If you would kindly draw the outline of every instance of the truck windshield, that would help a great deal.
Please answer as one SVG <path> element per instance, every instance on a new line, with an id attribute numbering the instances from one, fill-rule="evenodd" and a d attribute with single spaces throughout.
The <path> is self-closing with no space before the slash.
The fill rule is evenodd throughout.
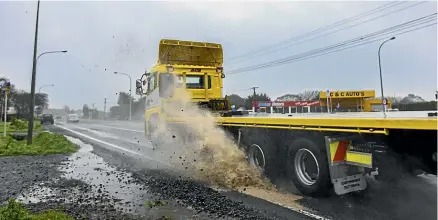
<path id="1" fill-rule="evenodd" d="M 186 78 L 186 88 L 189 89 L 203 89 L 205 88 L 204 83 L 204 76 L 202 75 L 187 75 Z M 208 76 L 208 88 L 211 88 L 211 76 Z"/>

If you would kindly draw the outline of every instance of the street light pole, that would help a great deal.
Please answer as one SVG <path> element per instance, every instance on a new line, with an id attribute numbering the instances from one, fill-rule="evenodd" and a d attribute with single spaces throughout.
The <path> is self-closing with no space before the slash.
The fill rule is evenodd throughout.
<path id="1" fill-rule="evenodd" d="M 68 52 L 66 50 L 60 51 L 53 51 L 45 52 L 37 56 L 38 33 L 39 16 L 40 0 L 38 0 L 37 5 L 36 21 L 35 26 L 34 40 L 33 57 L 32 75 L 31 80 L 31 93 L 30 108 L 28 126 L 27 143 L 28 145 L 32 144 L 33 133 L 34 121 L 33 114 L 34 116 L 35 96 L 35 90 L 36 74 L 37 62 L 39 58 L 43 55 L 51 53 L 64 53 Z"/>
<path id="2" fill-rule="evenodd" d="M 131 91 L 132 87 L 132 81 L 131 76 L 125 73 L 119 72 L 114 72 L 114 74 L 119 74 L 124 75 L 129 77 L 130 82 L 129 85 L 130 83 L 129 88 L 129 119 L 131 122 L 132 116 L 132 111 L 131 106 L 132 105 L 131 101 L 132 103 L 131 99 L 132 95 L 131 93 L 132 89 Z"/>
<path id="3" fill-rule="evenodd" d="M 385 116 L 386 116 L 386 103 L 384 103 L 385 98 L 384 97 L 383 83 L 382 74 L 381 62 L 381 58 L 380 54 L 382 46 L 387 42 L 395 39 L 395 37 L 391 37 L 391 38 L 384 41 L 383 41 L 379 47 L 378 52 L 379 70 L 380 76 L 381 98 L 382 106 L 382 110 Z"/>
<path id="4" fill-rule="evenodd" d="M 44 87 L 47 87 L 52 86 L 53 88 L 54 84 L 49 84 L 47 85 L 43 85 L 39 87 L 39 92 L 37 93 L 41 93 L 41 89 Z"/>
<path id="5" fill-rule="evenodd" d="M 33 129 L 34 121 L 34 117 L 33 119 L 35 101 L 34 97 L 35 93 L 35 83 L 36 71 L 37 49 L 38 33 L 39 13 L 40 0 L 38 0 L 37 5 L 36 21 L 35 28 L 34 44 L 33 59 L 32 75 L 31 82 L 31 97 L 30 112 L 28 124 L 28 128 L 27 145 L 33 144 L 32 143 Z"/>

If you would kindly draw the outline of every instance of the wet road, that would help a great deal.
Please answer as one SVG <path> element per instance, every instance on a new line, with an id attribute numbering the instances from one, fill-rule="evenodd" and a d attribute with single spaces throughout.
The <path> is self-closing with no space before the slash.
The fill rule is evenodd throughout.
<path id="1" fill-rule="evenodd" d="M 316 218 L 339 219 L 409 219 L 415 218 L 427 220 L 437 219 L 437 176 L 427 175 L 429 176 L 412 177 L 406 178 L 394 185 L 390 185 L 376 182 L 371 179 L 369 181 L 369 188 L 364 195 L 348 195 L 340 197 L 333 195 L 327 198 L 312 198 L 289 195 L 279 200 L 271 193 L 264 193 L 256 192 L 251 194 L 264 199 L 245 196 L 239 193 L 226 191 L 221 194 L 238 201 L 242 200 L 249 205 L 261 209 L 269 210 L 273 209 L 276 214 L 289 219 L 296 216 L 296 212 L 292 210 L 305 212 L 306 216 L 312 216 Z M 57 127 L 66 130 L 73 136 L 87 140 L 88 142 L 117 153 L 111 157 L 116 158 L 118 154 L 139 162 L 137 166 L 144 166 L 173 172 L 183 168 L 172 158 L 172 154 L 179 153 L 173 149 L 154 149 L 149 140 L 144 137 L 144 125 L 140 122 L 114 121 L 103 122 L 89 121 L 82 121 L 76 124 L 57 123 Z M 278 201 L 282 206 L 264 202 L 264 200 Z M 169 139 L 174 141 L 174 145 L 178 147 L 178 140 L 169 136 Z M 284 208 L 284 205 L 291 208 Z"/>

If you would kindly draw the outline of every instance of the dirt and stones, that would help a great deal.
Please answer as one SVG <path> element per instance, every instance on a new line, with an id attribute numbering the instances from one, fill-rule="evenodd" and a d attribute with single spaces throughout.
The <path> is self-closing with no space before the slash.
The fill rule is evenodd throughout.
<path id="1" fill-rule="evenodd" d="M 141 216 L 136 216 L 122 212 L 116 208 L 115 204 L 118 200 L 109 196 L 104 190 L 100 190 L 101 193 L 92 193 L 90 185 L 84 183 L 83 181 L 61 178 L 62 173 L 57 168 L 69 157 L 66 155 L 50 155 L 48 156 L 26 156 L 0 157 L 0 203 L 5 206 L 9 198 L 16 199 L 21 202 L 25 203 L 25 207 L 29 209 L 33 212 L 40 212 L 49 209 L 57 209 L 62 210 L 78 219 L 140 219 Z"/>

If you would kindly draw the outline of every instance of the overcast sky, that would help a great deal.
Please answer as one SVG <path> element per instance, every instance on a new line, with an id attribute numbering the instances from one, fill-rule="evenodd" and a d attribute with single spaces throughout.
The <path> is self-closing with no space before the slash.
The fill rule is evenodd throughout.
<path id="1" fill-rule="evenodd" d="M 43 56 L 39 61 L 37 75 L 37 91 L 39 86 L 53 83 L 56 87 L 44 87 L 43 91 L 48 93 L 51 107 L 61 107 L 65 105 L 78 109 L 84 104 L 96 103 L 99 108 L 103 108 L 103 99 L 107 98 L 110 105 L 115 104 L 118 91 L 128 91 L 129 82 L 127 77 L 112 74 L 115 70 L 128 73 L 135 79 L 156 62 L 159 39 L 164 38 L 222 43 L 224 49 L 225 71 L 258 64 L 330 45 L 433 13 L 437 11 L 437 2 L 427 2 L 337 33 L 248 60 L 231 63 L 231 58 L 331 24 L 388 3 L 372 1 L 364 2 L 353 1 L 345 2 L 272 2 L 131 2 L 121 1 L 105 2 L 101 1 L 91 2 L 65 1 L 51 2 L 43 0 L 40 6 L 40 20 L 38 53 L 54 50 L 68 50 L 67 54 L 52 54 Z M 250 94 L 250 87 L 259 86 L 258 92 L 265 92 L 273 98 L 288 93 L 297 93 L 306 90 L 349 90 L 373 89 L 380 93 L 377 51 L 380 41 L 347 50 L 294 63 L 227 76 L 225 83 L 225 94 L 236 93 L 243 96 Z M 396 40 L 387 43 L 382 49 L 382 60 L 385 94 L 401 96 L 413 93 L 430 100 L 437 89 L 437 30 L 435 25 L 430 27 L 398 36 Z M 36 7 L 36 1 L 0 1 L 0 75 L 8 77 L 20 89 L 30 90 Z M 369 17 L 375 17 L 418 2 L 407 2 Z"/>

